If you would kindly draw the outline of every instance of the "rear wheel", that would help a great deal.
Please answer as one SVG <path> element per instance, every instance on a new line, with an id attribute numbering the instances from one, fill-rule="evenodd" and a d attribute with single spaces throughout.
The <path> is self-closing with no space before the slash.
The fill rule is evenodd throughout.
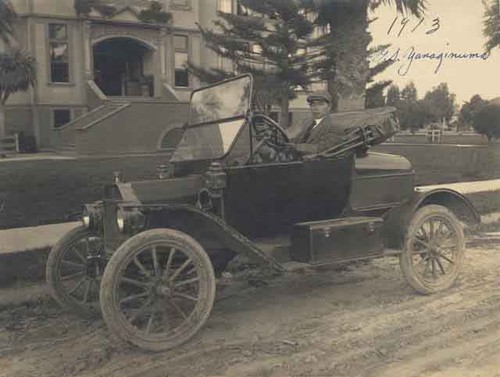
<path id="1" fill-rule="evenodd" d="M 448 209 L 439 205 L 427 205 L 417 210 L 413 216 L 408 226 L 403 253 L 400 256 L 400 266 L 405 277 L 411 286 L 417 291 L 423 294 L 432 294 L 447 289 L 455 282 L 463 262 L 465 251 L 465 238 L 463 228 L 457 217 Z"/>
<path id="2" fill-rule="evenodd" d="M 99 293 L 100 281 L 106 262 L 102 237 L 97 233 L 82 226 L 70 231 L 55 244 L 49 255 L 46 266 L 46 279 L 50 293 L 61 306 L 77 314 L 84 316 L 95 314 L 99 312 Z"/>
<path id="3" fill-rule="evenodd" d="M 215 297 L 215 278 L 211 261 L 201 245 L 189 236 L 179 231 L 168 229 L 155 229 L 143 232 L 127 240 L 112 256 L 107 266 L 102 279 L 100 301 L 103 317 L 110 330 L 118 337 L 141 348 L 154 351 L 166 350 L 179 345 L 194 336 L 207 319 L 212 309 Z"/>

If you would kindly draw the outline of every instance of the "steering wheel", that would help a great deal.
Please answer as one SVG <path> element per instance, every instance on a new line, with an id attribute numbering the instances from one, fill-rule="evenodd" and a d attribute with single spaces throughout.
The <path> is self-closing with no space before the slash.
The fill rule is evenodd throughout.
<path id="1" fill-rule="evenodd" d="M 290 141 L 286 133 L 281 127 L 281 126 L 268 116 L 261 114 L 254 114 L 251 119 L 252 128 L 255 136 L 258 141 L 265 139 L 268 144 L 277 147 L 282 147 Z"/>
<path id="2" fill-rule="evenodd" d="M 287 149 L 287 145 L 289 142 L 289 138 L 284 130 L 273 120 L 267 116 L 262 114 L 254 114 L 251 118 L 251 125 L 253 134 L 257 143 L 254 148 L 250 161 L 260 163 L 272 162 L 289 161 L 293 159 L 292 155 Z"/>

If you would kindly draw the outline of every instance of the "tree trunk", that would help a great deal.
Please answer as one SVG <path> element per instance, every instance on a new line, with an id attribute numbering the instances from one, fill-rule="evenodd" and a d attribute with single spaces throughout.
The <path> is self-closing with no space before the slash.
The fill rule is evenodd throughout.
<path id="1" fill-rule="evenodd" d="M 6 137 L 6 133 L 5 114 L 5 106 L 2 104 L 0 104 L 0 139 L 4 138 Z"/>
<path id="2" fill-rule="evenodd" d="M 337 55 L 335 77 L 328 84 L 328 88 L 333 100 L 334 110 L 338 110 L 340 106 L 349 107 L 342 110 L 364 108 L 364 100 L 366 83 L 368 78 L 369 71 L 368 54 L 368 46 L 372 39 L 368 31 L 368 0 L 359 0 L 355 2 L 347 4 L 341 3 L 337 12 L 333 12 L 331 32 L 331 40 Z"/>
<path id="3" fill-rule="evenodd" d="M 284 130 L 288 129 L 289 125 L 289 103 L 290 101 L 287 95 L 283 95 L 281 98 L 280 105 L 280 125 Z"/>

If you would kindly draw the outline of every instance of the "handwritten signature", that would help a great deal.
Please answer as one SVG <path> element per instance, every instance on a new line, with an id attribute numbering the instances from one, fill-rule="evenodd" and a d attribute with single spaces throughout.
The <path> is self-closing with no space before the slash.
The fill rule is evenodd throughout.
<path id="1" fill-rule="evenodd" d="M 435 61 L 436 65 L 434 72 L 435 74 L 439 72 L 445 60 L 455 61 L 464 60 L 479 60 L 486 61 L 490 56 L 490 52 L 479 52 L 439 51 L 417 51 L 415 47 L 411 47 L 404 54 L 399 47 L 392 51 L 388 48 L 385 49 L 375 56 L 371 58 L 372 62 L 377 63 L 388 61 L 399 62 L 401 63 L 398 69 L 398 74 L 402 76 L 406 76 L 412 67 L 414 62 L 419 61 Z"/>

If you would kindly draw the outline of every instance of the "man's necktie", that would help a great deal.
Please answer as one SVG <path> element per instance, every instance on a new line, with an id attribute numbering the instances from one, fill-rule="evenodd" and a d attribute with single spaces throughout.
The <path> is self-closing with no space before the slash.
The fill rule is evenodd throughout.
<path id="1" fill-rule="evenodd" d="M 303 142 L 307 142 L 308 138 L 309 138 L 312 131 L 316 125 L 316 120 L 314 120 L 308 128 L 306 132 L 304 134 L 301 141 Z"/>

